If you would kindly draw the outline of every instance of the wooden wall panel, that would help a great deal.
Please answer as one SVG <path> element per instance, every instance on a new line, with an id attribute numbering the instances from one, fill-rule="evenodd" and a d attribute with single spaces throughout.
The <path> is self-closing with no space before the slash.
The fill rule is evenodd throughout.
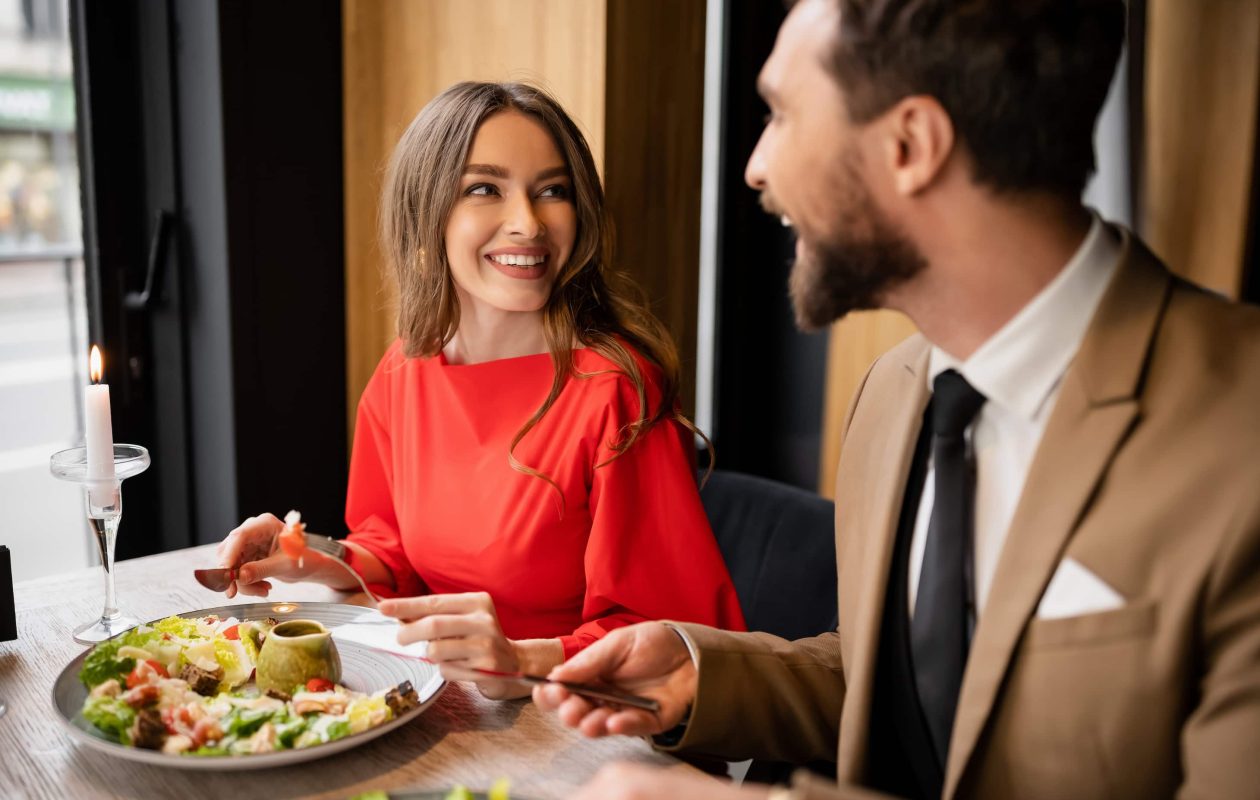
<path id="1" fill-rule="evenodd" d="M 1148 0 L 1145 86 L 1145 154 L 1141 223 L 1142 234 L 1155 251 L 1183 276 L 1232 297 L 1239 296 L 1255 145 L 1258 96 L 1260 92 L 1260 0 Z"/>
<path id="2" fill-rule="evenodd" d="M 842 443 L 842 426 L 853 396 L 866 372 L 875 359 L 915 332 L 916 328 L 905 315 L 890 310 L 852 313 L 833 326 L 830 338 L 825 389 L 822 452 L 819 468 L 819 493 L 828 498 L 834 497 L 835 474 Z"/>
<path id="3" fill-rule="evenodd" d="M 605 3 L 560 0 L 343 0 L 346 224 L 346 301 L 348 428 L 352 432 L 357 400 L 385 348 L 395 335 L 394 291 L 384 272 L 376 237 L 377 205 L 383 169 L 399 136 L 422 106 L 445 87 L 460 80 L 525 80 L 543 85 L 556 95 L 585 132 L 598 164 L 602 164 L 604 144 Z"/>
<path id="4" fill-rule="evenodd" d="M 704 84 L 705 0 L 608 0 L 608 15 L 606 103 L 606 189 L 617 237 L 616 266 L 632 275 L 646 294 L 657 317 L 666 324 L 678 346 L 682 362 L 682 398 L 686 414 L 694 414 L 699 256 L 700 199 Z"/>

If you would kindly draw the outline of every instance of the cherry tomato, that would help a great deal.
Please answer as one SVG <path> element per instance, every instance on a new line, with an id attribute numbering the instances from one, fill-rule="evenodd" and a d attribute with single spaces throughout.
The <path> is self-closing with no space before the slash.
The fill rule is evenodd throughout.
<path id="1" fill-rule="evenodd" d="M 135 668 L 126 676 L 126 685 L 129 690 L 145 684 L 149 682 L 141 664 L 137 664 Z M 148 669 L 163 678 L 168 678 L 169 675 L 166 669 L 161 663 L 151 659 L 147 659 L 142 662 Z"/>
<path id="2" fill-rule="evenodd" d="M 332 682 L 324 678 L 311 678 L 307 683 L 305 688 L 309 692 L 321 692 L 333 690 L 335 686 Z"/>
<path id="3" fill-rule="evenodd" d="M 239 640 L 239 625 L 233 625 L 221 632 L 225 639 L 232 640 Z"/>

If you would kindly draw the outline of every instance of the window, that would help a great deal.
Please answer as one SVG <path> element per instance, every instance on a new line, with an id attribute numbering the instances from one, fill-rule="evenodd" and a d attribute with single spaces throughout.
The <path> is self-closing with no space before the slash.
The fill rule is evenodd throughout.
<path id="1" fill-rule="evenodd" d="M 86 317 L 72 63 L 65 0 L 0 0 L 0 502 L 7 511 L 3 539 L 13 552 L 14 578 L 20 580 L 89 565 L 93 550 L 76 488 L 57 483 L 48 472 L 48 456 L 81 440 L 81 388 L 86 382 Z"/>

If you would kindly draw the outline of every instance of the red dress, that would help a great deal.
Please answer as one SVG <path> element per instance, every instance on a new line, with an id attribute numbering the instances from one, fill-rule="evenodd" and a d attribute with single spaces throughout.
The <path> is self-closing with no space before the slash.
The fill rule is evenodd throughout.
<path id="1" fill-rule="evenodd" d="M 573 352 L 577 373 L 603 373 L 570 379 L 550 410 L 516 447 L 517 461 L 550 477 L 564 491 L 563 513 L 558 491 L 544 480 L 518 472 L 508 464 L 510 440 L 548 395 L 554 371 L 548 353 L 467 365 L 450 365 L 444 357 L 405 358 L 397 341 L 380 362 L 360 401 L 350 471 L 346 515 L 351 541 L 375 554 L 393 575 L 397 588 L 372 587 L 396 596 L 485 591 L 492 596 L 504 634 L 513 639 L 560 638 L 566 659 L 617 627 L 653 618 L 691 621 L 742 631 L 745 626 L 735 591 L 706 518 L 695 483 L 690 432 L 672 420 L 658 423 L 621 456 L 602 467 L 623 427 L 639 417 L 639 399 L 632 383 L 610 361 L 588 348 Z M 650 409 L 660 403 L 659 370 L 639 357 Z"/>

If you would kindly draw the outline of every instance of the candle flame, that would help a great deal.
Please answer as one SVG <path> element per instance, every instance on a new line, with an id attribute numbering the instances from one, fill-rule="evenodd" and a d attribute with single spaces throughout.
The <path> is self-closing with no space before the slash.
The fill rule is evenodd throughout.
<path id="1" fill-rule="evenodd" d="M 90 376 L 93 384 L 99 384 L 103 377 L 103 360 L 97 345 L 93 345 L 90 354 Z"/>

